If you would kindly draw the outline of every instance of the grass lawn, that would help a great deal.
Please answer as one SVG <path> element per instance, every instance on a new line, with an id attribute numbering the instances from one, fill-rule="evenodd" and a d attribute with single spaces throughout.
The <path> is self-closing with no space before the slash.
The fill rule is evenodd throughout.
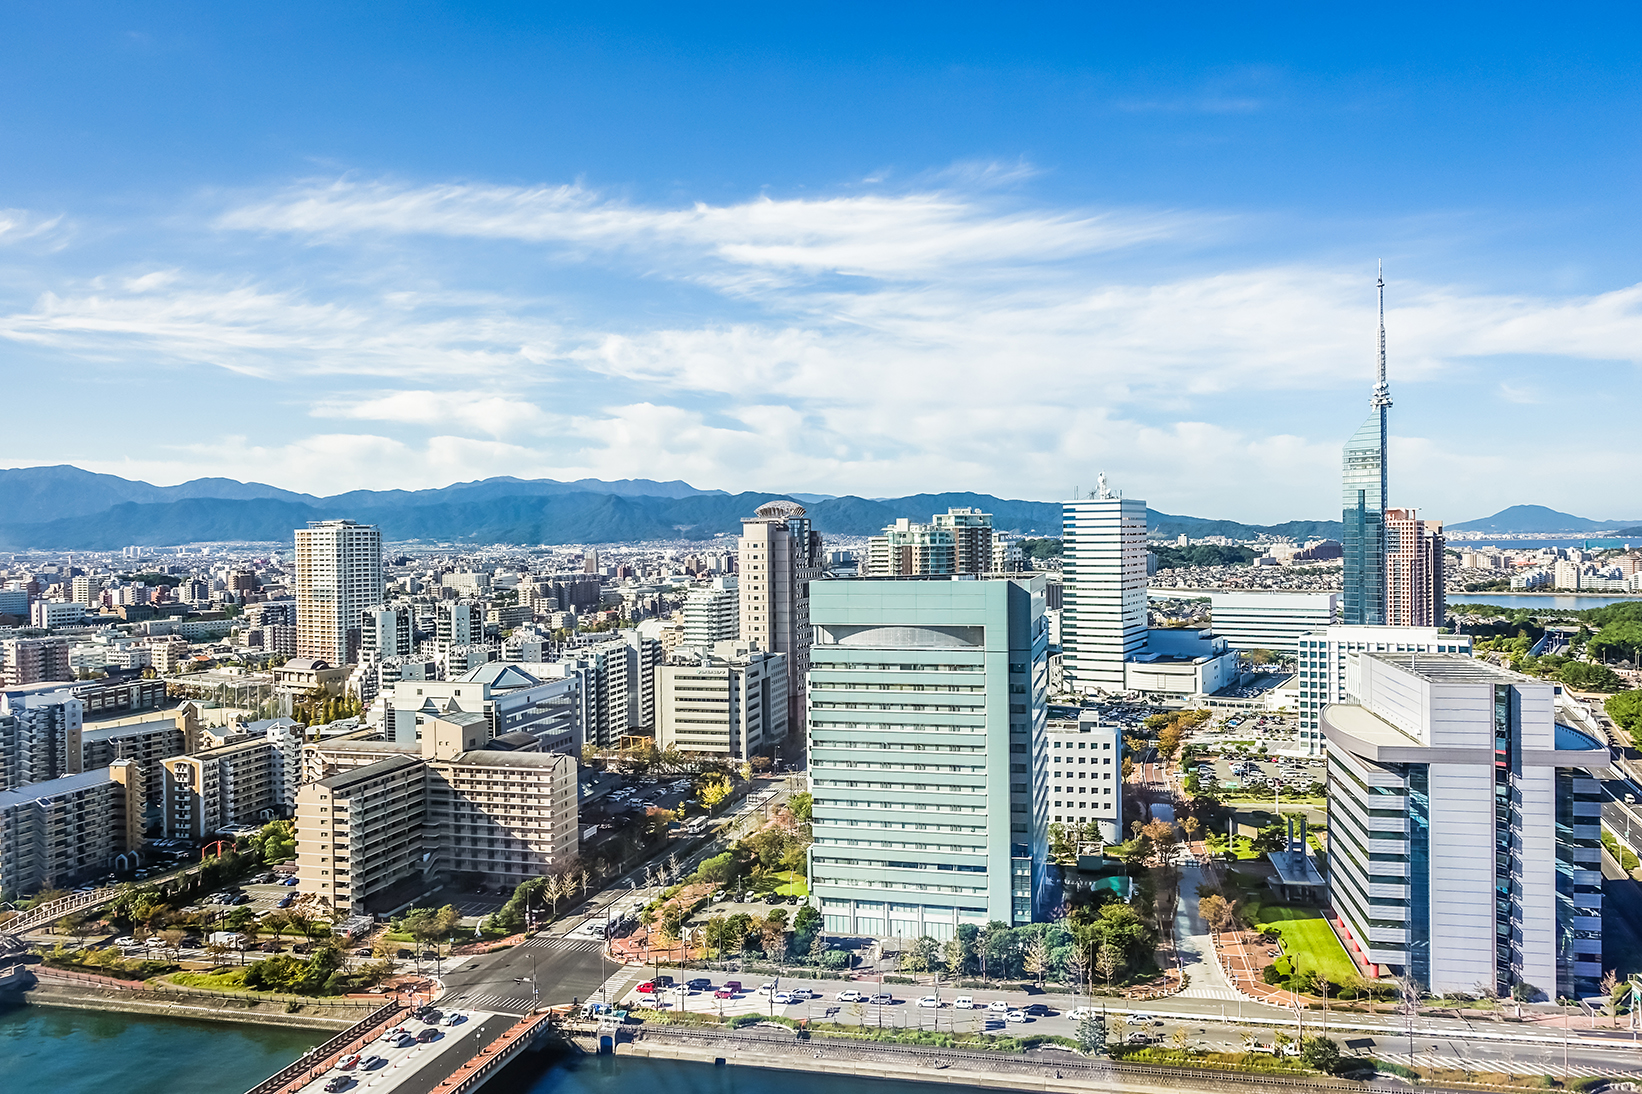
<path id="1" fill-rule="evenodd" d="M 779 895 L 807 897 L 809 893 L 806 880 L 801 873 L 794 871 L 775 871 L 761 875 L 754 887 L 756 893 L 774 893 Z"/>
<path id="2" fill-rule="evenodd" d="M 1285 954 L 1303 971 L 1325 974 L 1334 984 L 1343 983 L 1358 971 L 1318 909 L 1263 904 L 1255 915 L 1257 930 L 1270 928 L 1282 936 Z"/>
<path id="3" fill-rule="evenodd" d="M 233 969 L 211 973 L 193 973 L 181 972 L 170 975 L 169 979 L 180 986 L 200 988 L 223 991 L 244 991 L 244 969 Z"/>

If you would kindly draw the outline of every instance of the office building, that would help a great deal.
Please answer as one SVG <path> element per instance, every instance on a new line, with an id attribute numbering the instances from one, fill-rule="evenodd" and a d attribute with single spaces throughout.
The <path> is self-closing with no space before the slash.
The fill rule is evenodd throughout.
<path id="1" fill-rule="evenodd" d="M 13 789 L 32 783 L 52 780 L 82 771 L 82 742 L 84 703 L 68 689 L 47 687 L 11 688 L 0 692 L 0 790 Z"/>
<path id="2" fill-rule="evenodd" d="M 441 602 L 436 608 L 435 641 L 440 649 L 458 646 L 467 646 L 483 644 L 485 635 L 485 625 L 482 608 L 470 601 L 464 600 L 453 602 Z"/>
<path id="3" fill-rule="evenodd" d="M 1238 655 L 1223 638 L 1206 629 L 1184 628 L 1154 628 L 1147 631 L 1145 645 L 1124 662 L 1124 691 L 1143 693 L 1155 701 L 1185 701 L 1195 697 L 1215 694 L 1236 681 L 1239 673 Z"/>
<path id="4" fill-rule="evenodd" d="M 1128 838 L 1123 813 L 1123 765 L 1124 747 L 1121 723 L 1103 721 L 1094 710 L 1083 710 L 1076 719 L 1055 719 L 1047 721 L 1047 774 L 1050 824 L 1060 824 L 1078 842 L 1118 843 Z"/>
<path id="5" fill-rule="evenodd" d="M 1340 916 L 1350 948 L 1379 971 L 1411 976 L 1429 994 L 1524 993 L 1536 999 L 1597 994 L 1602 970 L 1601 789 L 1596 777 L 1610 762 L 1605 746 L 1556 720 L 1554 686 L 1455 653 L 1362 653 L 1350 657 L 1350 689 L 1358 701 L 1326 706 L 1321 719 L 1329 743 L 1330 903 Z"/>
<path id="6" fill-rule="evenodd" d="M 85 605 L 65 599 L 43 599 L 34 601 L 31 607 L 31 624 L 34 628 L 43 629 L 75 626 L 83 622 L 86 612 Z"/>
<path id="7" fill-rule="evenodd" d="M 1261 649 L 1281 654 L 1295 653 L 1300 635 L 1324 629 L 1338 622 L 1339 595 L 1335 593 L 1216 591 L 1210 593 L 1213 632 L 1224 638 L 1229 647 L 1240 652 Z"/>
<path id="8" fill-rule="evenodd" d="M 743 519 L 739 550 L 739 583 L 741 598 L 740 638 L 767 651 L 785 654 L 788 660 L 788 724 L 799 725 L 803 717 L 811 642 L 810 611 L 811 583 L 822 575 L 823 544 L 820 533 L 813 531 L 803 506 L 782 499 L 759 506 L 754 517 Z"/>
<path id="9" fill-rule="evenodd" d="M 1442 521 L 1421 521 L 1414 509 L 1388 508 L 1385 513 L 1386 563 L 1385 591 L 1386 603 L 1386 623 L 1391 626 L 1422 627 L 1442 627 L 1446 618 L 1444 535 Z"/>
<path id="10" fill-rule="evenodd" d="M 774 756 L 788 735 L 785 655 L 748 649 L 731 640 L 709 651 L 688 647 L 657 669 L 656 747 L 746 762 L 755 756 Z"/>
<path id="11" fill-rule="evenodd" d="M 66 889 L 105 870 L 136 866 L 134 854 L 143 846 L 143 792 L 132 761 L 123 760 L 106 767 L 0 791 L 0 899 L 12 900 L 44 890 Z"/>
<path id="12" fill-rule="evenodd" d="M 1329 704 L 1354 701 L 1348 689 L 1347 665 L 1351 655 L 1361 652 L 1471 654 L 1472 644 L 1469 636 L 1441 634 L 1436 628 L 1367 627 L 1339 625 L 1301 635 L 1298 641 L 1296 683 L 1298 697 L 1297 730 L 1300 741 L 1313 755 L 1320 754 L 1325 746 L 1320 717 L 1322 709 Z"/>
<path id="13" fill-rule="evenodd" d="M 273 725 L 258 735 L 188 755 L 163 760 L 164 782 L 163 821 L 168 838 L 203 840 L 228 828 L 259 824 L 291 815 L 302 772 L 303 731 L 294 725 Z"/>
<path id="14" fill-rule="evenodd" d="M 692 588 L 686 596 L 683 608 L 683 630 L 680 642 L 686 646 L 707 649 L 719 642 L 737 640 L 740 636 L 740 594 L 738 580 L 733 574 L 715 578 L 708 586 Z"/>
<path id="15" fill-rule="evenodd" d="M 1384 520 L 1387 497 L 1387 412 L 1392 404 L 1387 383 L 1384 314 L 1384 276 L 1378 280 L 1380 315 L 1378 377 L 1370 402 L 1371 414 L 1346 445 L 1343 452 L 1342 513 L 1343 582 L 1342 617 L 1345 625 L 1384 625 L 1387 621 L 1385 609 L 1386 535 Z"/>
<path id="16" fill-rule="evenodd" d="M 810 878 L 829 934 L 950 939 L 961 924 L 1026 923 L 1044 915 L 1048 803 L 1046 748 L 1047 641 L 1041 577 L 1014 579 L 865 579 L 818 582 L 812 590 L 815 643 L 810 678 L 808 753 L 814 802 Z"/>
<path id="17" fill-rule="evenodd" d="M 1126 690 L 1125 663 L 1146 645 L 1148 626 L 1145 501 L 1120 498 L 1110 491 L 1102 474 L 1096 497 L 1063 503 L 1063 664 L 1068 686 L 1076 690 L 1115 693 Z"/>
<path id="18" fill-rule="evenodd" d="M 350 520 L 317 521 L 295 531 L 295 590 L 297 638 L 297 655 L 341 666 L 357 661 L 362 613 L 368 608 L 382 603 L 384 590 L 380 528 L 359 524 Z"/>
<path id="19" fill-rule="evenodd" d="M 73 680 L 69 659 L 69 644 L 67 638 L 14 638 L 0 641 L 0 655 L 5 659 L 0 671 L 0 684 L 12 688 L 42 682 Z"/>

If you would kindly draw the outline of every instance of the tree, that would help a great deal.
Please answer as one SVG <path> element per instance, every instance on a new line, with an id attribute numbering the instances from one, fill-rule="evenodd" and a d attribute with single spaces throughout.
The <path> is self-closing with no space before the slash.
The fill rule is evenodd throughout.
<path id="1" fill-rule="evenodd" d="M 950 978 L 960 978 L 967 970 L 970 958 L 969 947 L 962 937 L 956 936 L 947 941 L 942 949 L 942 964 Z"/>
<path id="2" fill-rule="evenodd" d="M 1074 944 L 1065 961 L 1066 970 L 1073 979 L 1075 991 L 1081 991 L 1085 989 L 1091 963 L 1087 953 L 1083 946 Z"/>
<path id="3" fill-rule="evenodd" d="M 793 794 L 788 802 L 788 808 L 796 821 L 800 824 L 810 824 L 812 819 L 813 801 L 813 795 L 807 791 Z"/>
<path id="4" fill-rule="evenodd" d="M 161 932 L 161 938 L 167 951 L 171 954 L 172 959 L 176 960 L 180 954 L 180 950 L 187 936 L 185 931 L 178 929 L 169 929 Z"/>
<path id="5" fill-rule="evenodd" d="M 1199 899 L 1199 913 L 1201 917 L 1215 933 L 1224 933 L 1234 928 L 1237 921 L 1237 911 L 1235 903 L 1218 894 L 1213 894 Z"/>
<path id="6" fill-rule="evenodd" d="M 1023 950 L 1023 966 L 1026 972 L 1036 974 L 1040 988 L 1043 983 L 1045 975 L 1051 967 L 1049 947 L 1043 936 L 1039 935 L 1028 943 Z"/>
<path id="7" fill-rule="evenodd" d="M 723 802 L 734 791 L 729 778 L 723 775 L 716 775 L 702 781 L 697 790 L 697 799 L 709 810 Z"/>
<path id="8" fill-rule="evenodd" d="M 1339 1045 L 1331 1038 L 1324 1036 L 1305 1036 L 1301 1043 L 1301 1057 L 1307 1066 L 1326 1074 L 1335 1074 L 1341 1069 L 1342 1061 Z"/>
<path id="9" fill-rule="evenodd" d="M 1124 1044 L 1127 1031 L 1127 1021 L 1120 1015 L 1111 1015 L 1106 1022 L 1108 1037 L 1108 1043 Z"/>
<path id="10" fill-rule="evenodd" d="M 276 910 L 268 913 L 262 918 L 262 927 L 272 933 L 276 944 L 280 943 L 281 936 L 292 928 L 292 924 L 289 911 Z"/>
<path id="11" fill-rule="evenodd" d="M 1611 1018 L 1617 1018 L 1621 982 L 1615 969 L 1610 969 L 1602 977 L 1599 982 L 1599 986 L 1604 998 L 1604 1009 Z"/>
<path id="12" fill-rule="evenodd" d="M 1105 1056 L 1107 1049 L 1107 1032 L 1106 1023 L 1097 1015 L 1087 1012 L 1080 1021 L 1077 1030 L 1077 1037 L 1080 1051 L 1087 1056 Z"/>
<path id="13" fill-rule="evenodd" d="M 1109 988 L 1114 977 L 1122 973 L 1125 965 L 1123 954 L 1115 945 L 1107 944 L 1100 947 L 1097 953 L 1095 964 Z"/>

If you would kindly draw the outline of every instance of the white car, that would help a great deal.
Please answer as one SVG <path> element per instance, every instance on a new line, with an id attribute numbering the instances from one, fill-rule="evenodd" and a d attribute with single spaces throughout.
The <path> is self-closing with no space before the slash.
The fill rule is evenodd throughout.
<path id="1" fill-rule="evenodd" d="M 793 994 L 785 991 L 776 991 L 770 997 L 773 1004 L 781 1006 L 791 1005 L 795 1000 Z"/>
<path id="2" fill-rule="evenodd" d="M 847 1003 L 854 1003 L 863 1001 L 865 997 L 862 992 L 852 989 L 847 989 L 837 993 L 835 996 L 836 1001 Z"/>
<path id="3" fill-rule="evenodd" d="M 922 997 L 918 1000 L 918 1006 L 922 1008 L 930 1008 L 939 1009 L 941 1005 L 939 998 L 933 995 Z"/>
<path id="4" fill-rule="evenodd" d="M 1023 1011 L 1019 1010 L 1009 1010 L 1006 1015 L 1006 1022 L 1025 1023 L 1027 1016 Z"/>
<path id="5" fill-rule="evenodd" d="M 977 1008 L 973 998 L 968 996 L 960 996 L 955 998 L 952 1005 L 956 1009 L 962 1009 L 967 1010 Z"/>
<path id="6" fill-rule="evenodd" d="M 775 983 L 766 983 L 757 988 L 757 994 L 765 996 L 771 996 L 776 990 Z"/>
<path id="7" fill-rule="evenodd" d="M 1004 1001 L 1000 1000 L 995 1000 L 988 1005 L 988 1009 L 995 1012 L 1007 1012 L 1011 1009 L 1011 1005 Z"/>
<path id="8" fill-rule="evenodd" d="M 1080 1021 L 1085 1018 L 1094 1016 L 1098 1013 L 1094 1008 L 1084 1007 L 1077 1007 L 1066 1013 L 1066 1017 L 1073 1021 Z"/>

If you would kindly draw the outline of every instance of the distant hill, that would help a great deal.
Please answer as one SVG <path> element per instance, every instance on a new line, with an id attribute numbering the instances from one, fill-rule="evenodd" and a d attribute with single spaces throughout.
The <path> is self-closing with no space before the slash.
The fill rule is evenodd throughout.
<path id="1" fill-rule="evenodd" d="M 1501 533 L 1538 533 L 1583 532 L 1612 529 L 1617 526 L 1641 523 L 1635 520 L 1616 520 L 1600 521 L 1561 512 L 1539 505 L 1514 505 L 1486 518 L 1449 525 L 1450 530 Z"/>
<path id="2" fill-rule="evenodd" d="M 326 498 L 227 479 L 202 479 L 167 488 L 62 466 L 0 470 L 0 545 L 14 549 L 114 550 L 128 545 L 161 546 L 213 541 L 289 541 L 292 530 L 308 521 L 346 517 L 380 525 L 389 540 L 535 544 L 627 542 L 650 539 L 704 539 L 739 532 L 741 520 L 764 502 L 789 495 L 701 490 L 679 480 L 560 481 L 499 477 L 426 490 L 354 491 Z M 815 527 L 827 535 L 869 536 L 901 516 L 922 520 L 953 507 L 976 507 L 992 514 L 997 528 L 1050 538 L 1060 535 L 1061 503 L 1004 499 L 985 494 L 949 492 L 874 499 L 803 494 Z M 1266 526 L 1148 511 L 1148 522 L 1154 534 L 1246 538 L 1268 533 L 1295 538 L 1339 537 L 1338 521 L 1298 521 Z"/>

